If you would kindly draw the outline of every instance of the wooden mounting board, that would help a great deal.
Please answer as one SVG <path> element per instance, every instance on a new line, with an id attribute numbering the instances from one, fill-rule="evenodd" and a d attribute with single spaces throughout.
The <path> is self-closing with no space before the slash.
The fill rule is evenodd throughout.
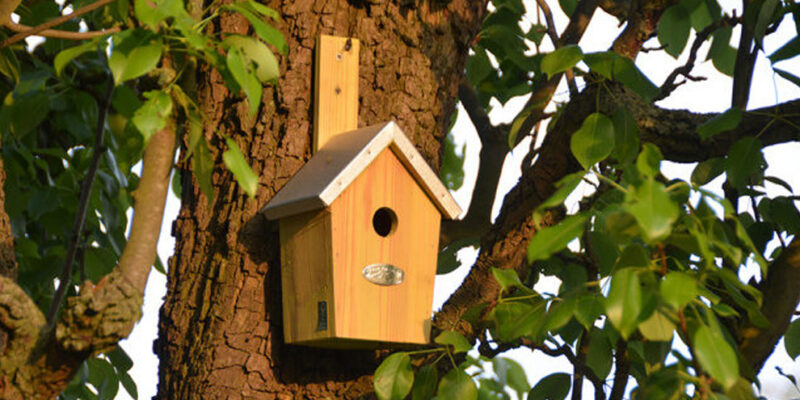
<path id="1" fill-rule="evenodd" d="M 316 53 L 315 82 L 314 120 L 313 152 L 315 153 L 327 143 L 329 139 L 337 134 L 354 130 L 358 128 L 358 63 L 360 43 L 357 39 L 322 35 L 318 38 Z"/>

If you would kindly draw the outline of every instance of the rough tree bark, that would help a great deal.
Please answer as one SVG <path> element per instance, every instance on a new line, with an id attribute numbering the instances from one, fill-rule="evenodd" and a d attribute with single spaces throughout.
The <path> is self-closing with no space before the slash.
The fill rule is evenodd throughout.
<path id="1" fill-rule="evenodd" d="M 158 399 L 215 398 L 237 399 L 252 398 L 359 398 L 372 392 L 371 376 L 380 355 L 374 351 L 346 352 L 283 345 L 280 299 L 278 224 L 265 219 L 257 212 L 311 156 L 313 55 L 316 36 L 324 33 L 361 39 L 359 126 L 395 119 L 433 168 L 438 169 L 441 148 L 470 43 L 479 28 L 486 6 L 486 1 L 456 0 L 379 2 L 350 0 L 300 1 L 268 1 L 283 17 L 281 27 L 289 44 L 289 55 L 283 59 L 279 85 L 264 91 L 263 105 L 256 118 L 249 118 L 244 99 L 227 91 L 217 73 L 198 72 L 197 98 L 209 120 L 205 128 L 216 164 L 213 180 L 215 196 L 210 204 L 185 171 L 181 211 L 172 229 L 178 245 L 169 265 L 168 292 L 161 314 L 160 337 L 154 347 L 160 358 Z M 249 200 L 222 165 L 223 136 L 233 137 L 261 178 L 257 199 Z M 248 25 L 241 17 L 223 16 L 215 31 L 245 33 Z"/>

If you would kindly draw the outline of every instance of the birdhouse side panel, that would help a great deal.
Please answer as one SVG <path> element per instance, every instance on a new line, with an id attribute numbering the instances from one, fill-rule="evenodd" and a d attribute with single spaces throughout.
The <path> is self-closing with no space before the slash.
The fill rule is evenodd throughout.
<path id="1" fill-rule="evenodd" d="M 334 273 L 334 292 L 336 296 L 336 337 L 384 342 L 407 343 L 429 343 L 429 338 L 432 301 L 441 214 L 391 150 L 386 148 L 372 163 L 331 205 Z"/>
<path id="2" fill-rule="evenodd" d="M 281 257 L 281 271 L 284 335 L 286 343 L 294 343 L 328 337 L 332 335 L 334 325 L 331 236 L 331 216 L 327 210 L 318 210 L 280 219 Z"/>

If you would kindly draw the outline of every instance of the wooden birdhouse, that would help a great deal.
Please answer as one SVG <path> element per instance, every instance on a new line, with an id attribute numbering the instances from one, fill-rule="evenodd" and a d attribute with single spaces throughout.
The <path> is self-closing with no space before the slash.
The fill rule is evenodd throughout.
<path id="1" fill-rule="evenodd" d="M 316 127 L 318 150 L 304 166 L 274 197 L 261 211 L 269 218 L 279 220 L 280 229 L 284 338 L 286 343 L 328 347 L 371 347 L 387 343 L 423 344 L 428 342 L 441 217 L 456 218 L 461 211 L 448 191 L 399 127 L 392 121 L 328 136 L 318 134 L 322 128 Z M 320 89 L 325 86 L 325 50 L 329 48 L 332 63 L 347 62 L 348 56 L 357 58 L 358 42 L 353 39 L 346 43 L 343 38 L 323 37 L 318 44 L 316 124 L 326 118 L 320 118 L 330 100 L 339 100 L 337 106 L 341 107 L 345 90 L 333 84 L 330 96 Z M 339 73 L 330 80 L 343 79 L 343 74 Z M 350 123 L 354 125 L 355 118 L 351 113 Z"/>

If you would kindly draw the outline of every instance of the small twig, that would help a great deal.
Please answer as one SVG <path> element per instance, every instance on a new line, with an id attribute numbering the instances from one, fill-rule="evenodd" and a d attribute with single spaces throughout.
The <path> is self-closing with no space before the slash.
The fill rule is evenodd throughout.
<path id="1" fill-rule="evenodd" d="M 119 31 L 120 27 L 113 27 L 102 31 L 84 32 L 75 32 L 52 30 L 50 28 L 54 27 L 111 3 L 117 0 L 99 0 L 78 9 L 71 13 L 54 19 L 33 27 L 28 27 L 14 23 L 10 19 L 2 22 L 4 26 L 12 30 L 19 32 L 0 43 L 0 49 L 20 41 L 29 36 L 36 35 L 65 39 L 80 40 L 113 33 Z"/>
<path id="2" fill-rule="evenodd" d="M 660 88 L 659 94 L 654 98 L 653 102 L 658 101 L 667 97 L 678 87 L 686 82 L 676 82 L 678 76 L 683 76 L 692 81 L 703 80 L 706 78 L 690 76 L 690 73 L 693 68 L 697 58 L 697 54 L 701 46 L 708 38 L 711 34 L 722 27 L 738 25 L 739 19 L 734 17 L 725 17 L 713 23 L 705 28 L 697 34 L 690 50 L 689 56 L 685 64 L 673 70 L 663 83 Z"/>
<path id="3" fill-rule="evenodd" d="M 555 49 L 560 48 L 560 40 L 555 28 L 555 24 L 552 12 L 545 0 L 537 0 L 537 4 L 544 15 L 547 26 L 546 32 L 550 38 Z M 578 94 L 577 84 L 575 83 L 574 74 L 571 69 L 566 71 L 567 80 L 569 91 L 571 96 L 574 96 Z"/>
<path id="4" fill-rule="evenodd" d="M 595 374 L 594 371 L 583 363 L 579 362 L 577 357 L 567 345 L 561 346 L 553 349 L 543 344 L 536 344 L 527 339 L 521 338 L 522 344 L 532 349 L 541 351 L 545 354 L 554 357 L 564 356 L 574 366 L 579 369 L 583 374 L 593 385 L 595 389 L 596 397 L 600 394 L 604 397 L 604 381 Z"/>
<path id="5" fill-rule="evenodd" d="M 72 271 L 89 205 L 91 191 L 99 165 L 101 156 L 104 150 L 104 137 L 106 118 L 109 110 L 114 87 L 113 80 L 109 80 L 104 99 L 99 111 L 95 135 L 95 140 L 92 159 L 87 175 L 82 185 L 77 211 L 71 235 L 64 266 L 59 279 L 59 284 L 47 314 L 47 323 L 52 325 L 59 310 L 67 289 L 71 285 L 72 277 Z"/>

